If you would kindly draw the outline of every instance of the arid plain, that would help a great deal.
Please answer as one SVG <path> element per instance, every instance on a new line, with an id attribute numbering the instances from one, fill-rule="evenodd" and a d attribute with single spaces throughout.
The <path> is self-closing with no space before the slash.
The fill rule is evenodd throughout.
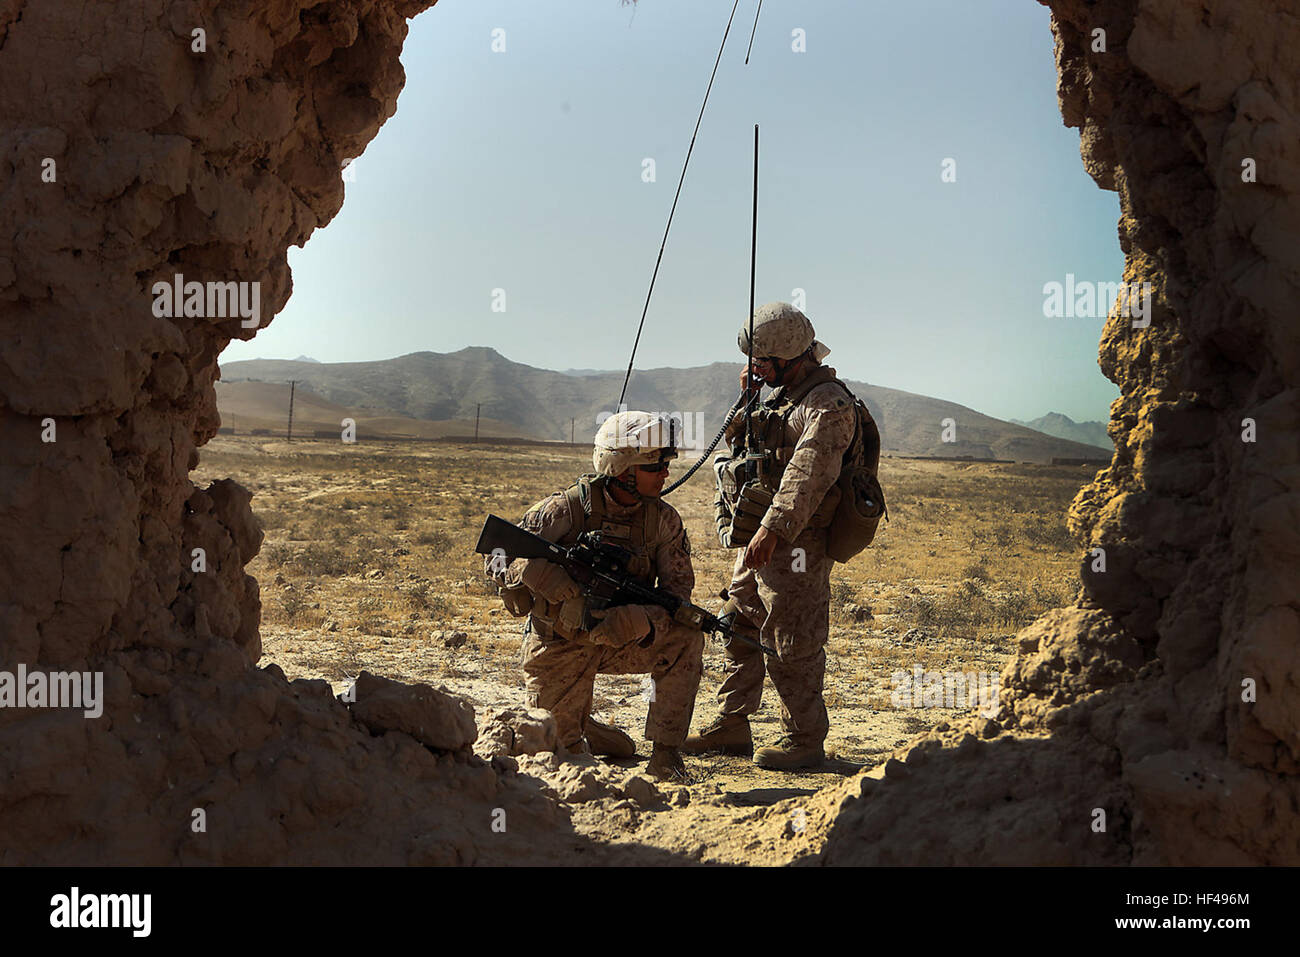
<path id="1" fill-rule="evenodd" d="M 506 614 L 472 550 L 484 517 L 491 512 L 516 521 L 531 503 L 564 486 L 591 464 L 582 449 L 414 442 L 370 443 L 222 435 L 204 448 L 196 482 L 230 476 L 254 491 L 253 508 L 266 533 L 260 553 L 248 568 L 262 586 L 262 664 L 277 663 L 289 678 L 324 678 L 341 694 L 360 671 L 444 687 L 472 702 L 480 727 L 497 709 L 524 703 L 518 659 L 522 622 Z M 1087 468 L 884 458 L 880 470 L 891 513 L 871 549 L 834 571 L 826 697 L 831 719 L 827 769 L 816 773 L 767 772 L 740 758 L 689 757 L 692 781 L 678 803 L 705 798 L 742 808 L 799 798 L 885 760 L 897 747 L 956 713 L 952 707 L 895 707 L 896 671 L 997 675 L 1016 652 L 1015 632 L 1042 612 L 1074 599 L 1081 551 L 1071 542 L 1063 522 L 1068 503 L 1093 473 Z M 697 602 L 714 609 L 735 555 L 719 546 L 712 531 L 712 477 L 707 467 L 669 498 L 685 519 L 695 558 Z M 626 729 L 640 742 L 638 760 L 620 763 L 630 775 L 650 753 L 642 734 L 647 696 L 641 676 L 599 676 L 594 714 Z M 723 664 L 721 645 L 710 641 L 696 707 L 696 727 L 711 719 Z M 779 736 L 778 704 L 769 682 L 754 727 L 758 743 Z M 671 479 L 687 466 L 675 463 Z"/>

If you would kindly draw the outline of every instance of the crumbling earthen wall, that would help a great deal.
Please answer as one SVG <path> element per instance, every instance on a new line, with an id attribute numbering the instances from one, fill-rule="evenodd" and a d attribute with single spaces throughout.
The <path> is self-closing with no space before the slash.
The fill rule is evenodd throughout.
<path id="1" fill-rule="evenodd" d="M 474 719 L 436 690 L 367 680 L 350 709 L 321 681 L 286 681 L 276 666 L 259 669 L 259 586 L 243 570 L 262 543 L 247 491 L 226 480 L 198 490 L 188 479 L 200 446 L 216 433 L 216 358 L 231 338 L 252 336 L 240 317 L 155 314 L 157 281 L 258 282 L 262 324 L 282 307 L 292 289 L 285 251 L 331 220 L 343 202 L 342 161 L 356 157 L 394 110 L 405 77 L 398 58 L 410 18 L 433 0 L 89 0 L 85 3 L 2 0 L 0 9 L 0 302 L 0 448 L 0 670 L 103 672 L 103 714 L 95 719 L 76 709 L 0 708 L 0 863 L 443 863 L 557 859 L 588 846 L 575 835 L 562 805 L 472 754 Z"/>
<path id="2" fill-rule="evenodd" d="M 259 282 L 262 325 L 282 307 L 291 289 L 285 251 L 334 217 L 344 196 L 339 170 L 395 111 L 406 22 L 430 0 L 203 0 L 61 3 L 0 0 L 0 227 L 0 313 L 5 339 L 0 378 L 0 668 L 103 671 L 105 714 L 0 708 L 0 863 L 448 862 L 554 859 L 583 848 L 557 802 L 471 754 L 456 703 L 432 690 L 367 679 L 359 709 L 336 701 L 322 682 L 286 682 L 275 666 L 258 669 L 258 587 L 242 570 L 261 544 L 246 491 L 227 481 L 196 490 L 187 475 L 215 428 L 216 358 L 229 339 L 254 333 L 236 317 L 155 314 L 155 281 Z M 1007 675 L 1000 721 L 943 730 L 889 766 L 884 780 L 864 776 L 814 807 L 809 824 L 825 834 L 824 862 L 1297 861 L 1297 565 L 1300 561 L 1297 441 L 1300 137 L 1296 135 L 1298 19 L 1235 0 L 1188 4 L 1175 0 L 1053 0 L 1063 114 L 1082 129 L 1084 162 L 1101 186 L 1120 191 L 1127 280 L 1153 282 L 1158 308 L 1145 331 L 1111 320 L 1102 343 L 1102 367 L 1124 390 L 1112 418 L 1116 460 L 1074 504 L 1072 527 L 1107 553 L 1106 573 L 1087 572 L 1080 606 L 1052 613 L 1020 637 L 1024 654 Z M 1091 51 L 1093 26 L 1106 29 L 1106 53 Z M 1242 418 L 1256 421 L 1257 442 L 1241 441 Z M 1255 160 L 1256 182 L 1242 182 L 1242 159 Z M 1095 807 L 1107 812 L 1107 830 L 1094 831 Z M 1256 700 L 1241 700 L 1245 678 L 1255 681 Z"/>
<path id="3" fill-rule="evenodd" d="M 942 728 L 888 766 L 882 780 L 866 776 L 823 801 L 824 863 L 1300 863 L 1300 315 L 1300 4 L 1208 0 L 1045 0 L 1053 11 L 1060 105 L 1066 124 L 1080 128 L 1083 163 L 1100 187 L 1119 192 L 1126 282 L 1151 283 L 1155 306 L 1148 328 L 1112 313 L 1101 342 L 1100 367 L 1122 389 L 1108 428 L 1117 448 L 1113 463 L 1075 498 L 1070 527 L 1086 548 L 1078 607 L 1051 612 L 1019 635 L 1021 655 L 1003 676 L 1000 716 Z"/>

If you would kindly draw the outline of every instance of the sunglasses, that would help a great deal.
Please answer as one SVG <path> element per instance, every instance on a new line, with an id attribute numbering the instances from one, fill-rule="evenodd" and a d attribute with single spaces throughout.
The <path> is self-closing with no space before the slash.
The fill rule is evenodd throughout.
<path id="1" fill-rule="evenodd" d="M 640 471 L 650 473 L 666 473 L 669 469 L 669 463 L 665 462 L 661 462 L 653 465 L 638 465 L 637 467 Z"/>

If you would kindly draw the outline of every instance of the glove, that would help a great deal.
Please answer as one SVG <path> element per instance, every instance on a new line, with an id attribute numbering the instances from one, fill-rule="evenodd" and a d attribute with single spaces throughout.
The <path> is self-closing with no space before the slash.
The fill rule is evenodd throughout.
<path id="1" fill-rule="evenodd" d="M 536 595 L 552 603 L 561 603 L 580 594 L 580 587 L 559 565 L 543 560 L 529 560 L 521 575 L 520 582 Z"/>
<path id="2" fill-rule="evenodd" d="M 651 623 L 644 607 L 640 605 L 622 605 L 607 609 L 591 611 L 591 616 L 600 622 L 588 633 L 595 644 L 603 644 L 615 647 L 622 647 L 650 634 L 651 630 Z"/>

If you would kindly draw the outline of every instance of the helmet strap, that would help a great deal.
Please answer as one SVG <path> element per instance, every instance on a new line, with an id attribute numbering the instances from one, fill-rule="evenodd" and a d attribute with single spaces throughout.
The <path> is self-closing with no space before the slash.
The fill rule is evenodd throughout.
<path id="1" fill-rule="evenodd" d="M 608 482 L 620 489 L 636 496 L 638 500 L 644 497 L 638 490 L 636 485 L 635 474 L 630 481 L 621 478 L 617 476 L 608 476 Z"/>
<path id="2" fill-rule="evenodd" d="M 780 365 L 773 361 L 773 367 L 775 371 L 774 380 L 775 385 L 785 385 L 789 374 L 801 367 L 803 361 L 811 355 L 811 347 L 800 355 L 788 360 L 780 360 Z"/>

